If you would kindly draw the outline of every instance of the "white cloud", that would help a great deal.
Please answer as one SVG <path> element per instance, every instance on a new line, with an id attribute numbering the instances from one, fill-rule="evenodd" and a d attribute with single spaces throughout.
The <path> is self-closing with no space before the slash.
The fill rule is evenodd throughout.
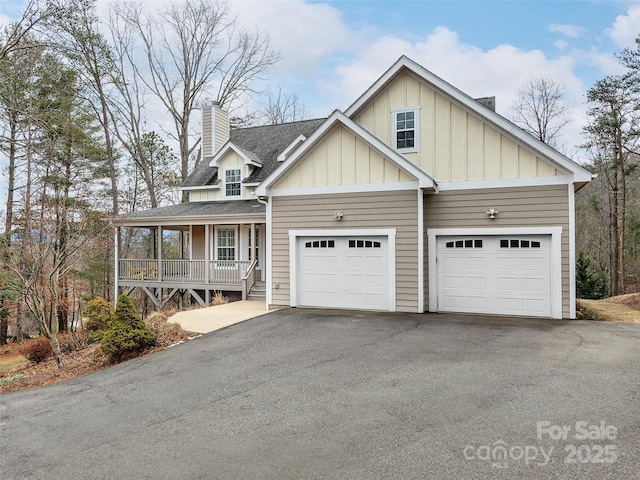
<path id="1" fill-rule="evenodd" d="M 285 72 L 309 78 L 317 74 L 319 68 L 325 60 L 340 53 L 358 51 L 363 41 L 363 34 L 347 26 L 338 10 L 326 4 L 316 3 L 311 4 L 300 0 L 261 2 L 249 2 L 236 0 L 231 3 L 231 9 L 238 13 L 238 21 L 241 26 L 250 30 L 257 28 L 270 34 L 272 47 L 281 52 L 281 60 L 277 67 L 280 72 Z"/>
<path id="2" fill-rule="evenodd" d="M 334 80 L 322 82 L 321 88 L 330 96 L 341 100 L 340 108 L 346 108 L 355 100 L 402 55 L 406 55 L 471 97 L 496 96 L 497 112 L 509 118 L 511 106 L 517 98 L 518 92 L 529 79 L 543 75 L 549 76 L 566 87 L 568 103 L 574 107 L 571 111 L 575 122 L 566 130 L 565 141 L 570 149 L 581 143 L 580 130 L 584 113 L 584 96 L 585 88 L 582 82 L 574 73 L 575 61 L 569 55 L 551 59 L 539 50 L 522 50 L 510 45 L 502 45 L 486 50 L 460 42 L 458 34 L 444 27 L 437 27 L 423 40 L 412 43 L 391 35 L 380 38 L 369 46 L 356 60 L 345 62 L 336 68 Z"/>
<path id="3" fill-rule="evenodd" d="M 640 5 L 632 5 L 627 11 L 627 15 L 620 15 L 615 18 L 614 24 L 610 31 L 610 37 L 617 44 L 622 47 L 629 47 L 633 45 L 635 39 L 640 33 Z"/>
<path id="4" fill-rule="evenodd" d="M 554 32 L 560 33 L 567 37 L 574 38 L 578 38 L 582 36 L 585 31 L 583 27 L 575 25 L 567 24 L 557 24 L 553 23 L 548 26 L 549 31 Z"/>

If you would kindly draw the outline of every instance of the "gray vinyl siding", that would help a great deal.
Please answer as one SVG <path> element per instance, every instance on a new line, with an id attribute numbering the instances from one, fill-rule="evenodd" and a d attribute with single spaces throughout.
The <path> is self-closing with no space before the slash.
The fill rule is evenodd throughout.
<path id="1" fill-rule="evenodd" d="M 277 197 L 272 197 L 272 285 L 279 284 L 279 289 L 273 288 L 272 305 L 290 305 L 289 230 L 310 229 L 396 228 L 396 310 L 404 312 L 418 312 L 418 269 L 417 264 L 418 242 L 418 208 L 416 191 L 406 191 Z M 338 223 L 335 219 L 335 214 L 338 210 L 344 213 L 344 219 Z"/>
<path id="2" fill-rule="evenodd" d="M 561 226 L 562 230 L 561 244 L 562 248 L 562 301 L 563 317 L 568 319 L 570 314 L 569 255 L 569 202 L 567 185 L 554 185 L 550 186 L 524 187 L 454 191 L 446 191 L 435 194 L 425 194 L 424 217 L 425 238 L 428 229 L 439 228 L 466 228 Z M 425 241 L 424 263 L 425 267 L 425 310 L 428 310 L 428 242 Z M 495 208 L 500 212 L 494 220 L 489 219 L 485 211 L 490 208 Z"/>

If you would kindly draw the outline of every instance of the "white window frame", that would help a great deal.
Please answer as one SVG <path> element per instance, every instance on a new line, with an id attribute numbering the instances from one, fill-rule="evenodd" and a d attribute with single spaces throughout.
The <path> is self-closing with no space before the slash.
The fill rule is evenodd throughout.
<path id="1" fill-rule="evenodd" d="M 232 168 L 228 168 L 224 169 L 224 194 L 225 198 L 242 198 L 242 175 L 243 175 L 241 167 L 234 167 Z M 239 178 L 238 182 L 233 182 L 227 183 L 227 172 L 237 171 L 239 172 L 238 177 Z M 228 185 L 236 184 L 237 183 L 239 187 L 239 193 L 236 195 L 229 195 L 227 188 Z"/>
<path id="2" fill-rule="evenodd" d="M 237 227 L 229 226 L 223 226 L 217 227 L 217 225 L 214 229 L 214 239 L 215 237 L 214 253 L 213 257 L 215 261 L 238 261 L 238 246 L 239 240 Z M 221 248 L 229 248 L 227 247 L 220 247 L 219 244 L 219 232 L 223 230 L 226 231 L 234 231 L 234 260 L 223 260 L 219 258 L 218 251 L 219 247 Z"/>
<path id="3" fill-rule="evenodd" d="M 392 136 L 391 138 L 392 148 L 400 153 L 407 153 L 418 152 L 420 147 L 420 106 L 415 106 L 413 107 L 408 107 L 400 109 L 395 109 L 391 111 Z M 397 126 L 397 116 L 402 113 L 414 113 L 414 146 L 406 148 L 398 148 L 397 143 L 397 135 L 398 131 Z"/>

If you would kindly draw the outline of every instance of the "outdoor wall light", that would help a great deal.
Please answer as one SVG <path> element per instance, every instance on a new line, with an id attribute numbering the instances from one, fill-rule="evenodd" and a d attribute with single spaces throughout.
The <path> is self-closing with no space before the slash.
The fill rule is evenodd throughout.
<path id="1" fill-rule="evenodd" d="M 335 218 L 337 221 L 341 221 L 342 220 L 344 215 L 342 211 L 339 211 L 335 213 Z"/>
<path id="2" fill-rule="evenodd" d="M 498 210 L 494 208 L 491 208 L 486 211 L 486 212 L 490 219 L 495 219 L 496 215 L 500 212 Z"/>

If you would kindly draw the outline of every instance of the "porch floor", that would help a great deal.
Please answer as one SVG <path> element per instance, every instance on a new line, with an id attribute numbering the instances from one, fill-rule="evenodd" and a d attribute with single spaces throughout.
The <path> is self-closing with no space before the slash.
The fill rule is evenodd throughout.
<path id="1" fill-rule="evenodd" d="M 264 300 L 259 301 L 255 300 L 246 300 L 233 302 L 221 305 L 206 307 L 179 312 L 172 316 L 168 321 L 172 323 L 177 323 L 186 331 L 203 334 L 218 330 L 237 323 L 263 315 L 269 312 Z"/>

